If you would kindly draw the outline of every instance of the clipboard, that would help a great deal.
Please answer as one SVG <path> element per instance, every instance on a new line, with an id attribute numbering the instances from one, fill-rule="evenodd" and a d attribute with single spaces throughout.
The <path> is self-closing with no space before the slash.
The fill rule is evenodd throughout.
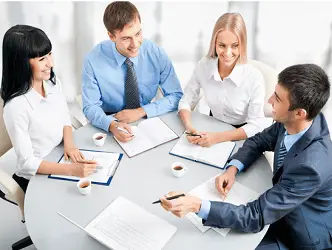
<path id="1" fill-rule="evenodd" d="M 97 175 L 92 174 L 86 178 L 90 179 L 93 185 L 94 184 L 108 186 L 109 186 L 117 170 L 123 155 L 122 153 L 118 153 L 105 151 L 94 150 L 80 149 L 81 153 L 87 152 L 106 154 L 106 155 L 111 154 L 110 157 L 114 157 L 113 160 L 112 164 L 106 168 L 102 168 L 102 173 L 99 173 L 98 178 L 96 177 Z M 53 175 L 49 174 L 48 178 L 53 179 L 69 181 L 78 182 L 81 178 L 82 177 L 72 176 L 57 175 Z M 59 159 L 58 163 L 59 163 L 63 160 L 64 156 L 63 154 Z"/>

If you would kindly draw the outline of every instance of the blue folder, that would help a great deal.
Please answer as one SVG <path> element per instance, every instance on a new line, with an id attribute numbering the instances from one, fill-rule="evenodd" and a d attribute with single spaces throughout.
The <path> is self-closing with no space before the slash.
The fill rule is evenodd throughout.
<path id="1" fill-rule="evenodd" d="M 118 167 L 123 156 L 123 153 L 110 152 L 106 151 L 90 150 L 84 149 L 80 149 L 80 151 L 100 152 L 104 153 L 108 153 L 115 154 L 113 153 L 119 154 L 118 161 L 117 159 L 116 165 L 111 176 L 110 175 L 107 181 L 108 182 L 101 182 L 91 181 L 92 184 L 96 184 L 100 185 L 109 186 Z M 63 180 L 77 182 L 80 180 L 71 179 L 68 175 L 68 178 L 64 177 L 61 177 L 49 175 L 48 178 L 53 179 Z M 58 162 L 59 163 L 62 159 L 65 156 L 63 155 L 62 155 Z"/>

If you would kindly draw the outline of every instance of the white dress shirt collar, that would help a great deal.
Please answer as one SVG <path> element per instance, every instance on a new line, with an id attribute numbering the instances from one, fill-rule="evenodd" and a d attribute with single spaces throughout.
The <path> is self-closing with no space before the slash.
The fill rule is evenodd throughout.
<path id="1" fill-rule="evenodd" d="M 41 95 L 34 89 L 31 87 L 25 95 L 24 95 L 33 110 L 38 104 L 40 104 L 41 101 L 46 100 L 53 94 L 54 88 L 53 88 L 49 85 L 53 85 L 53 83 L 49 81 L 43 81 L 43 85 L 45 92 L 45 98 Z"/>
<path id="2" fill-rule="evenodd" d="M 229 79 L 237 86 L 239 86 L 242 84 L 243 80 L 243 72 L 244 70 L 242 65 L 240 64 L 236 64 L 233 69 L 229 76 L 225 77 L 224 80 Z M 216 58 L 211 60 L 211 77 L 212 77 L 217 81 L 222 81 L 218 69 L 218 58 Z"/>

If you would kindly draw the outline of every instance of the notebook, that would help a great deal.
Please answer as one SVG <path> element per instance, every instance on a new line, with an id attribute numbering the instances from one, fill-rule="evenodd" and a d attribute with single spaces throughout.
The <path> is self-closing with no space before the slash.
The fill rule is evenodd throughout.
<path id="1" fill-rule="evenodd" d="M 215 167 L 223 169 L 236 144 L 231 141 L 226 142 L 218 143 L 209 147 L 202 147 L 196 144 L 189 143 L 187 139 L 185 134 L 183 134 L 177 143 L 170 152 L 170 154 L 181 157 L 187 159 L 202 163 Z"/>
<path id="2" fill-rule="evenodd" d="M 109 185 L 117 169 L 121 159 L 123 155 L 122 153 L 117 153 L 102 151 L 80 149 L 80 151 L 84 156 L 85 159 L 92 160 L 92 159 L 97 162 L 97 166 L 94 172 L 86 178 L 90 179 L 93 184 Z M 76 176 L 54 175 L 49 175 L 48 178 L 72 181 L 78 181 L 82 178 Z M 65 161 L 64 156 L 62 156 L 58 162 L 61 163 L 72 163 Z"/>
<path id="3" fill-rule="evenodd" d="M 111 249 L 122 250 L 144 250 L 155 250 L 162 249 L 169 240 L 174 234 L 176 232 L 177 228 L 164 220 L 150 213 L 144 209 L 130 201 L 120 196 L 115 200 L 103 211 L 84 228 L 69 219 L 60 213 L 57 213 L 84 231 L 89 235 L 98 241 Z"/>
<path id="4" fill-rule="evenodd" d="M 172 130 L 158 117 L 153 117 L 155 118 L 150 118 L 142 121 L 136 126 L 131 126 L 134 136 L 133 140 L 129 141 L 130 142 L 123 143 L 119 141 L 114 137 L 119 144 L 128 156 L 128 157 L 132 157 L 167 142 L 178 138 L 177 134 Z"/>
<path id="5" fill-rule="evenodd" d="M 213 201 L 217 201 L 230 203 L 236 205 L 246 204 L 251 201 L 255 200 L 259 195 L 258 193 L 237 182 L 235 182 L 224 200 L 220 193 L 218 191 L 215 186 L 215 179 L 218 175 L 201 184 L 189 192 L 192 195 L 200 197 L 202 199 Z M 187 213 L 186 218 L 190 221 L 203 233 L 210 229 L 210 228 L 225 237 L 231 229 L 227 228 L 214 228 L 207 226 L 202 225 L 202 219 L 194 213 Z"/>

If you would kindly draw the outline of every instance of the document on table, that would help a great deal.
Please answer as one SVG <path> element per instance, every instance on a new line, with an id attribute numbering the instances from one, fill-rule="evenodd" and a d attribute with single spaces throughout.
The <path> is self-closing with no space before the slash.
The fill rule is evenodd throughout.
<path id="1" fill-rule="evenodd" d="M 81 153 L 83 154 L 85 159 L 90 160 L 94 160 L 97 162 L 97 166 L 94 172 L 90 176 L 86 177 L 92 181 L 92 183 L 96 184 L 109 185 L 111 180 L 111 178 L 114 174 L 123 155 L 124 154 L 118 153 L 109 152 L 101 151 L 96 151 L 80 149 Z M 80 180 L 80 177 L 73 176 L 55 175 L 49 175 L 49 178 L 76 181 Z M 64 156 L 62 156 L 58 163 L 69 163 L 64 160 Z"/>
<path id="2" fill-rule="evenodd" d="M 177 143 L 170 152 L 170 154 L 198 162 L 222 169 L 225 167 L 226 163 L 230 156 L 235 146 L 235 143 L 231 141 L 223 142 L 215 144 L 210 147 L 203 147 L 199 145 L 189 143 L 185 134 L 183 134 L 180 138 Z"/>
<path id="3" fill-rule="evenodd" d="M 106 246 L 112 249 L 122 250 L 133 249 L 142 250 L 140 249 L 153 250 L 162 249 L 169 240 L 174 234 L 176 232 L 177 228 L 164 220 L 150 213 L 144 209 L 130 201 L 122 197 L 118 197 L 103 211 L 91 222 L 83 229 L 92 237 Z"/>
<path id="4" fill-rule="evenodd" d="M 132 157 L 167 142 L 178 138 L 177 134 L 170 128 L 158 117 L 153 117 L 155 118 L 150 118 L 142 121 L 136 126 L 131 127 L 134 135 L 133 140 L 123 143 L 119 141 L 114 137 L 115 139 L 126 153 L 128 157 Z"/>
<path id="5" fill-rule="evenodd" d="M 192 195 L 200 197 L 202 199 L 213 201 L 225 202 L 230 203 L 236 205 L 246 204 L 251 201 L 255 200 L 259 195 L 258 193 L 237 182 L 234 183 L 231 189 L 224 200 L 223 200 L 221 195 L 218 191 L 215 186 L 215 179 L 218 175 L 201 184 L 189 192 Z M 202 225 L 202 219 L 194 213 L 190 213 L 185 216 L 190 221 L 203 233 L 210 229 L 210 228 L 222 235 L 226 236 L 230 230 L 229 228 L 214 228 Z"/>

